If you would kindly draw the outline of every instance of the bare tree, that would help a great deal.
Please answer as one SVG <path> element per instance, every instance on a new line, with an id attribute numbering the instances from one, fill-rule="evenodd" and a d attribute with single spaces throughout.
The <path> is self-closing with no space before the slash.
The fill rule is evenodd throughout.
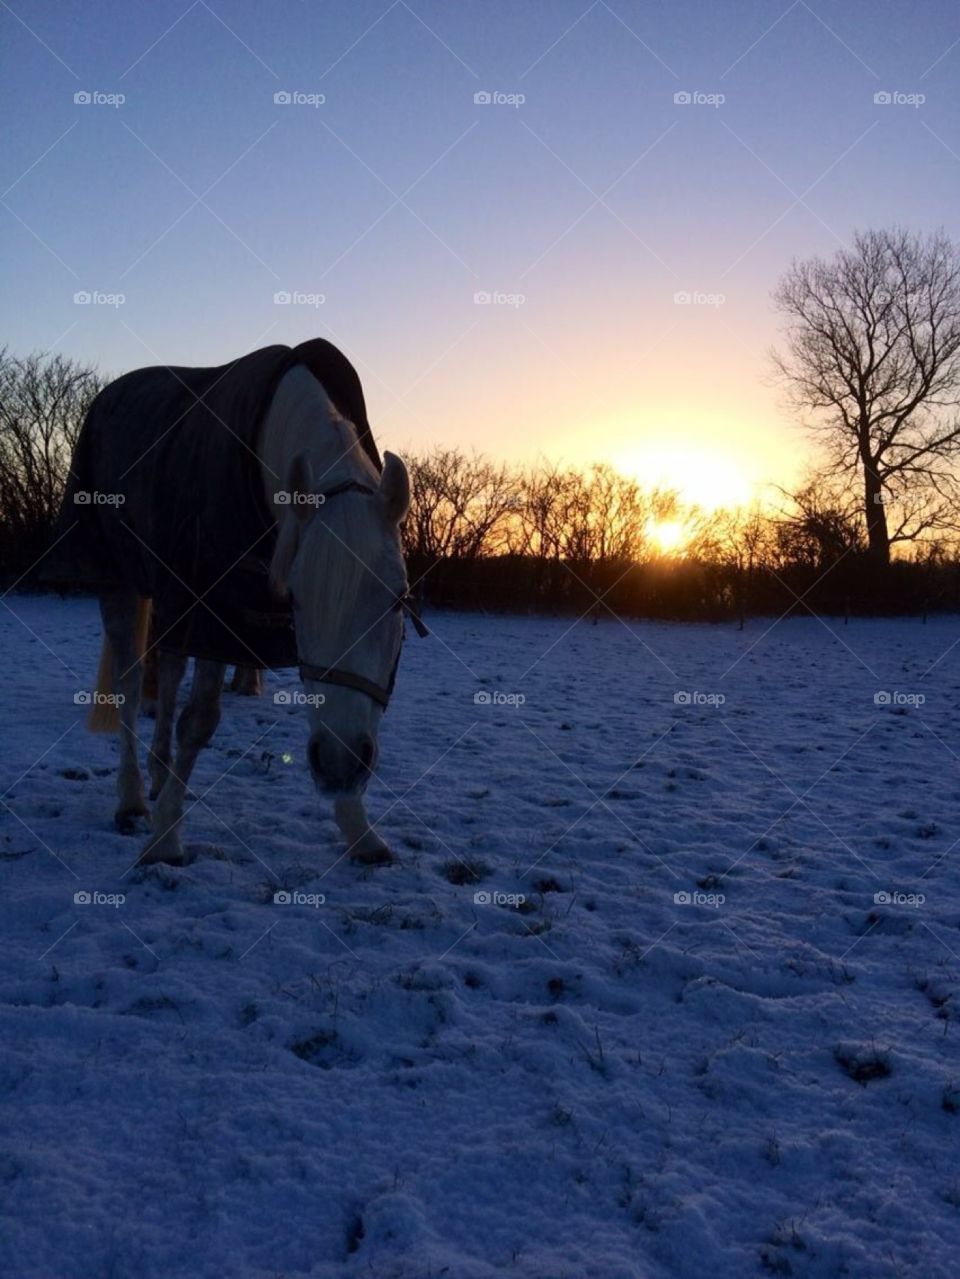
<path id="1" fill-rule="evenodd" d="M 957 492 L 954 465 L 960 451 L 960 254 L 944 233 L 921 237 L 896 228 L 856 233 L 853 246 L 828 261 L 818 258 L 794 264 L 776 289 L 775 302 L 787 321 L 787 349 L 773 357 L 795 404 L 826 444 L 830 469 L 859 484 L 870 553 L 880 565 L 889 562 L 891 545 L 915 540 L 927 531 L 953 526 Z"/>
<path id="2" fill-rule="evenodd" d="M 852 553 L 864 549 L 864 523 L 860 506 L 841 486 L 816 475 L 797 491 L 787 494 L 791 508 L 784 512 L 774 525 L 777 566 L 798 565 L 821 571 L 831 568 Z"/>
<path id="3" fill-rule="evenodd" d="M 519 480 L 505 464 L 492 463 L 481 456 L 438 447 L 427 454 L 408 458 L 411 481 L 411 506 L 404 529 L 405 551 L 416 564 L 428 566 L 442 559 L 473 559 L 505 550 L 509 519 L 519 507 Z"/>
<path id="4" fill-rule="evenodd" d="M 17 359 L 4 350 L 0 352 L 0 539 L 5 563 L 27 562 L 45 549 L 52 535 L 74 446 L 88 406 L 107 380 L 94 368 L 58 355 L 35 354 Z"/>

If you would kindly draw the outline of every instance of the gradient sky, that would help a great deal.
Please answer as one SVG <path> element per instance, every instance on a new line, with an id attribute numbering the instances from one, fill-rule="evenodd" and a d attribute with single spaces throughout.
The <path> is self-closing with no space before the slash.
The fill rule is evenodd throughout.
<path id="1" fill-rule="evenodd" d="M 513 460 L 611 461 L 646 481 L 684 482 L 688 495 L 716 501 L 748 496 L 748 484 L 792 481 L 804 463 L 804 439 L 770 383 L 764 354 L 778 334 L 769 293 L 793 256 L 833 253 L 857 227 L 895 223 L 960 235 L 960 7 L 947 0 L 776 0 L 694 0 L 668 4 L 612 2 L 442 3 L 432 0 L 151 2 L 0 0 L 2 49 L 4 274 L 0 339 L 17 352 L 52 348 L 118 372 L 149 363 L 216 364 L 259 346 L 326 335 L 358 364 L 380 446 L 455 444 Z M 77 291 L 125 295 L 123 306 L 74 304 Z M 922 105 L 875 105 L 876 92 L 926 95 Z M 279 291 L 325 296 L 322 305 L 275 305 Z M 125 95 L 123 105 L 74 104 L 76 92 Z M 275 92 L 326 96 L 323 105 L 274 104 Z M 473 102 L 480 91 L 526 96 L 522 105 Z M 476 292 L 522 295 L 523 304 L 475 304 Z M 721 305 L 674 303 L 680 291 L 724 297 Z M 724 94 L 724 103 L 674 103 L 675 93 Z"/>

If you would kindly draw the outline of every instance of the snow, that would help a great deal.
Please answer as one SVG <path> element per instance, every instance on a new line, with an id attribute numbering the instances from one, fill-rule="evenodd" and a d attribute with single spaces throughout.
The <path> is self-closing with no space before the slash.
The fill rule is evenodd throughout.
<path id="1" fill-rule="evenodd" d="M 94 601 L 10 595 L 0 613 L 3 654 L 0 840 L 0 1179 L 4 1199 L 0 1270 L 19 1279 L 138 1277 L 645 1279 L 954 1275 L 960 1235 L 960 1063 L 953 1025 L 960 952 L 957 621 L 754 620 L 745 628 L 436 614 L 432 639 L 407 641 L 369 802 L 401 864 L 369 872 L 350 865 L 305 770 L 306 716 L 272 696 L 295 688 L 291 672 L 271 675 L 263 699 L 225 697 L 224 722 L 196 768 L 185 837 L 198 856 L 187 868 L 132 869 L 138 843 L 112 831 L 117 741 L 87 734 L 74 694 L 91 686 L 100 632 Z"/>

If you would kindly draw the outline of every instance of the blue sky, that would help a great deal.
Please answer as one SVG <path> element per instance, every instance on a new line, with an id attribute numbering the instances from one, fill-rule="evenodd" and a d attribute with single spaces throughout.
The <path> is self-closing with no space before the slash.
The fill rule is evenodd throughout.
<path id="1" fill-rule="evenodd" d="M 835 252 L 856 227 L 894 223 L 958 234 L 960 9 L 941 0 L 919 4 L 862 2 L 579 3 L 296 2 L 12 3 L 1 5 L 5 123 L 2 174 L 5 258 L 2 339 L 15 351 L 54 348 L 117 372 L 148 363 L 214 364 L 266 343 L 326 335 L 349 352 L 362 372 L 376 432 L 386 447 L 447 442 L 511 458 L 608 459 L 648 479 L 693 478 L 725 488 L 797 474 L 804 440 L 766 377 L 765 351 L 777 337 L 769 293 L 792 257 Z M 124 296 L 122 305 L 74 303 L 76 292 Z M 923 103 L 873 101 L 878 92 L 924 96 Z M 124 96 L 123 103 L 73 101 L 76 93 Z M 323 100 L 275 104 L 277 92 Z M 507 100 L 475 103 L 483 91 Z"/>

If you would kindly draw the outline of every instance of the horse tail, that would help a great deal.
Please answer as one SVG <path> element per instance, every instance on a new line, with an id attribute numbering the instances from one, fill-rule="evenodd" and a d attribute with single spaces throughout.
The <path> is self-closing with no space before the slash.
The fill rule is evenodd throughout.
<path id="1" fill-rule="evenodd" d="M 105 700 L 113 691 L 113 650 L 105 631 L 103 639 L 96 682 L 97 695 L 88 717 L 87 727 L 94 732 L 114 732 L 120 729 L 120 717 L 118 707 L 114 701 Z M 134 650 L 136 661 L 141 661 L 146 650 L 151 616 L 151 599 L 142 596 L 138 600 L 134 631 Z"/>

